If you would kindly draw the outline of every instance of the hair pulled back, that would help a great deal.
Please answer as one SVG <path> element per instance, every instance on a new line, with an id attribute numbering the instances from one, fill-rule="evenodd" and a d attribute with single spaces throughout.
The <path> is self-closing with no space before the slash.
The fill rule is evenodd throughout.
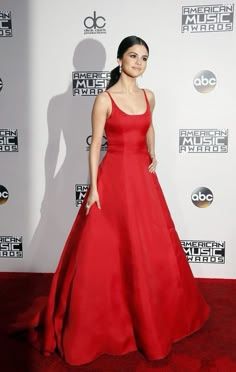
<path id="1" fill-rule="evenodd" d="M 137 36 L 128 36 L 122 40 L 118 48 L 117 54 L 117 58 L 121 59 L 128 48 L 132 47 L 134 45 L 143 45 L 147 50 L 149 54 L 149 48 L 145 41 L 139 37 Z M 116 83 L 119 79 L 121 74 L 120 71 L 120 66 L 118 65 L 117 67 L 110 71 L 110 79 L 108 84 L 106 88 L 106 90 L 108 89 Z"/>

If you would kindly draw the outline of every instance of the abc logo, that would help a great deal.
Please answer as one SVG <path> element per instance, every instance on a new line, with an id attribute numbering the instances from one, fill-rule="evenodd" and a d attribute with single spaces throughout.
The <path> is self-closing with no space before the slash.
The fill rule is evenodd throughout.
<path id="1" fill-rule="evenodd" d="M 202 93 L 206 93 L 210 92 L 215 88 L 216 84 L 216 77 L 211 71 L 207 70 L 202 70 L 195 76 L 193 81 L 195 89 L 199 92 Z"/>
<path id="2" fill-rule="evenodd" d="M 4 186 L 0 185 L 0 205 L 5 203 L 8 199 L 9 195 L 8 191 Z"/>
<path id="3" fill-rule="evenodd" d="M 106 24 L 105 22 L 105 18 L 101 16 L 96 17 L 96 11 L 93 12 L 93 17 L 91 16 L 86 17 L 84 20 L 84 26 L 88 29 L 99 29 L 104 28 Z"/>
<path id="4" fill-rule="evenodd" d="M 192 192 L 191 199 L 194 205 L 200 208 L 205 208 L 211 205 L 211 204 L 213 200 L 213 194 L 211 190 L 205 187 L 199 187 Z"/>

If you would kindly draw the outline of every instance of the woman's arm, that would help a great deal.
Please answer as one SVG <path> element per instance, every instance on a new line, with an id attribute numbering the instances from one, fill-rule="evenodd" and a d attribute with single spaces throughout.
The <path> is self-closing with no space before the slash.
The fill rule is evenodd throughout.
<path id="1" fill-rule="evenodd" d="M 151 158 L 155 158 L 156 157 L 155 152 L 155 133 L 154 128 L 152 123 L 151 123 L 146 135 L 146 139 L 149 155 L 150 153 Z"/>
<path id="2" fill-rule="evenodd" d="M 107 95 L 104 91 L 96 97 L 93 107 L 91 115 L 92 127 L 92 141 L 90 146 L 89 157 L 90 186 L 90 189 L 86 205 L 86 214 L 87 216 L 92 205 L 96 202 L 99 209 L 101 209 L 100 201 L 98 193 L 97 184 L 97 177 L 99 161 L 101 147 L 103 134 L 106 120 L 108 112 L 108 99 Z"/>
<path id="3" fill-rule="evenodd" d="M 155 133 L 153 123 L 151 118 L 151 122 L 146 134 L 146 140 L 148 151 L 152 159 L 156 159 L 155 150 Z M 151 112 L 152 114 L 155 106 L 155 98 L 154 93 L 150 90 L 146 90 L 150 105 Z"/>
<path id="4" fill-rule="evenodd" d="M 149 164 L 148 169 L 151 173 L 155 172 L 156 164 L 157 166 L 157 161 L 155 153 L 155 133 L 153 124 L 151 119 L 150 125 L 147 131 L 146 136 L 146 140 L 148 151 L 152 160 L 151 164 Z M 153 92 L 149 90 L 147 90 L 147 94 L 150 106 L 151 112 L 152 115 L 155 105 L 155 97 Z"/>
<path id="5" fill-rule="evenodd" d="M 101 147 L 103 134 L 104 132 L 104 128 L 107 116 L 108 106 L 108 101 L 106 93 L 101 93 L 95 99 L 91 115 L 92 129 L 92 141 L 90 146 L 89 157 L 89 163 L 90 179 L 91 191 L 97 192 L 97 176 L 99 161 Z"/>

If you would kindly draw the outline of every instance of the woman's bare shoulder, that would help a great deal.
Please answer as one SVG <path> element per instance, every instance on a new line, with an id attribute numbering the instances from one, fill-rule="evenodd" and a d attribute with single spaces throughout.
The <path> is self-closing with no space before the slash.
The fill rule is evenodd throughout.
<path id="1" fill-rule="evenodd" d="M 104 91 L 100 93 L 96 96 L 94 103 L 96 105 L 102 105 L 103 107 L 107 107 L 109 104 L 109 98 L 110 100 L 108 93 L 107 95 L 106 91 Z"/>
<path id="2" fill-rule="evenodd" d="M 147 95 L 147 97 L 151 106 L 154 107 L 155 105 L 155 95 L 153 91 L 149 89 L 145 88 L 145 91 Z"/>
<path id="3" fill-rule="evenodd" d="M 149 99 L 149 100 L 154 99 L 155 101 L 155 95 L 153 91 L 149 89 L 145 88 L 145 92 L 146 92 Z"/>
<path id="4" fill-rule="evenodd" d="M 103 91 L 96 96 L 94 101 L 92 111 L 93 115 L 97 115 L 104 118 L 109 116 L 112 109 L 111 106 L 111 101 L 109 95 L 104 91 Z"/>

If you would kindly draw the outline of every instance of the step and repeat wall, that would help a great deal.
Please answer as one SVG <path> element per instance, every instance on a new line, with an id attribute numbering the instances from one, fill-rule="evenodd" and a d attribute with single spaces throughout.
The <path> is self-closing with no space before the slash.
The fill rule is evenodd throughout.
<path id="1" fill-rule="evenodd" d="M 235 3 L 204 1 L 134 1 L 114 3 L 107 0 L 83 2 L 74 1 L 18 0 L 2 0 L 0 12 L 0 101 L 1 111 L 0 134 L 0 271 L 51 272 L 55 269 L 66 239 L 89 185 L 88 157 L 92 134 L 91 112 L 95 96 L 104 90 L 109 79 L 110 70 L 117 66 L 116 54 L 119 43 L 125 36 L 136 35 L 144 39 L 150 47 L 150 55 L 147 68 L 143 76 L 138 78 L 138 87 L 150 89 L 155 93 L 156 105 L 153 117 L 156 139 L 156 152 L 158 159 L 157 174 L 191 268 L 196 277 L 221 278 L 236 278 L 235 192 L 236 148 L 236 92 L 236 66 Z M 106 135 L 104 131 L 100 160 L 105 155 L 107 147 Z"/>

